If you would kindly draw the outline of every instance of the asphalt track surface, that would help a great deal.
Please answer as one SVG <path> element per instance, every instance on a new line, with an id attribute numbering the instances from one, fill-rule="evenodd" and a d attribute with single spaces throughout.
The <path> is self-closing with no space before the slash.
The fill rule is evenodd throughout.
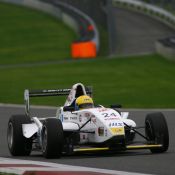
<path id="1" fill-rule="evenodd" d="M 175 35 L 175 30 L 171 28 L 159 21 L 152 18 L 147 15 L 137 12 L 129 10 L 122 8 L 117 7 L 112 9 L 115 16 L 114 23 L 115 21 L 115 26 L 116 26 L 114 30 L 116 36 L 115 37 L 116 53 L 119 55 L 141 54 L 146 53 L 151 53 L 155 52 L 155 42 L 159 39 L 161 39 Z"/>
<path id="2" fill-rule="evenodd" d="M 149 150 L 135 150 L 119 153 L 112 154 L 110 153 L 104 153 L 96 154 L 98 153 L 90 154 L 76 155 L 68 156 L 64 156 L 60 159 L 50 159 L 48 160 L 42 157 L 42 154 L 39 152 L 34 152 L 31 156 L 27 157 L 16 157 L 14 158 L 21 159 L 48 162 L 64 164 L 71 165 L 75 165 L 96 168 L 100 168 L 114 170 L 132 172 L 144 173 L 149 174 L 170 175 L 174 175 L 175 171 L 175 165 L 174 167 L 175 157 L 175 141 L 174 137 L 175 125 L 175 110 L 161 110 L 166 117 L 169 129 L 170 139 L 170 144 L 168 152 L 161 154 L 151 154 Z M 6 137 L 7 125 L 9 117 L 14 114 L 24 114 L 24 108 L 20 107 L 0 106 L 0 157 L 13 158 L 9 153 L 7 146 Z M 145 116 L 148 113 L 158 111 L 156 110 L 152 111 L 148 110 L 130 110 L 130 118 L 136 121 L 137 125 L 143 125 Z M 32 110 L 32 114 L 36 116 L 44 117 L 53 116 L 55 115 L 55 109 L 48 109 L 42 108 L 40 109 L 36 108 Z"/>

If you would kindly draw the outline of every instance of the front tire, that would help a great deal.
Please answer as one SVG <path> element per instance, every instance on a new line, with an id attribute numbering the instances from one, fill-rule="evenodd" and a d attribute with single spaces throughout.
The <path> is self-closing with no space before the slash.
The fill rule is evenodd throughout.
<path id="1" fill-rule="evenodd" d="M 11 154 L 11 155 L 16 156 L 26 156 L 30 155 L 32 148 L 32 139 L 28 138 L 30 139 L 24 137 L 22 131 L 22 124 L 26 124 L 31 123 L 29 118 L 28 118 L 24 115 L 13 115 L 9 120 L 8 124 L 7 133 L 7 141 L 9 150 Z"/>
<path id="2" fill-rule="evenodd" d="M 43 156 L 46 158 L 57 158 L 61 157 L 63 145 L 63 137 L 64 139 L 63 133 L 63 129 L 62 124 L 60 120 L 55 118 L 48 118 L 43 122 L 42 137 L 42 146 Z"/>
<path id="3" fill-rule="evenodd" d="M 162 144 L 162 147 L 158 148 L 152 148 L 150 149 L 152 153 L 161 153 L 167 151 L 169 146 L 169 135 L 167 123 L 165 118 L 163 114 L 159 112 L 158 113 L 154 113 L 150 114 L 147 115 L 145 121 L 145 132 L 147 137 L 150 141 L 155 143 L 156 144 Z"/>

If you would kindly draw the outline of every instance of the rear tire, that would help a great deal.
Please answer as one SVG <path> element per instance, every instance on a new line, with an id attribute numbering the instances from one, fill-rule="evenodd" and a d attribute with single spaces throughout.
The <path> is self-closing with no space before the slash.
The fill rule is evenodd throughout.
<path id="1" fill-rule="evenodd" d="M 22 124 L 26 124 L 31 123 L 30 118 L 28 118 L 24 115 L 13 115 L 9 120 L 8 124 L 7 133 L 7 141 L 9 150 L 11 154 L 11 155 L 16 156 L 26 156 L 30 155 L 32 148 L 32 139 L 28 138 L 30 139 L 24 137 L 22 131 Z"/>
<path id="2" fill-rule="evenodd" d="M 42 146 L 43 156 L 46 158 L 57 158 L 61 157 L 63 146 L 64 137 L 63 134 L 63 129 L 62 124 L 60 120 L 55 118 L 48 118 L 43 122 L 42 137 Z"/>
<path id="3" fill-rule="evenodd" d="M 145 121 L 145 131 L 146 135 L 149 139 L 150 141 L 155 143 L 156 144 L 162 144 L 162 147 L 158 148 L 152 148 L 149 150 L 153 153 L 161 153 L 167 151 L 169 146 L 169 135 L 167 123 L 165 118 L 163 114 L 159 112 L 157 113 L 152 113 L 147 115 Z"/>

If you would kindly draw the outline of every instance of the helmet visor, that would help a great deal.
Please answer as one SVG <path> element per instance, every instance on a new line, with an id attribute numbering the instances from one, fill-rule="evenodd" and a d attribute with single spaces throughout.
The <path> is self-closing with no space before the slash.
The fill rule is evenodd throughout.
<path id="1" fill-rule="evenodd" d="M 93 103 L 86 103 L 79 105 L 80 110 L 81 109 L 85 109 L 92 108 L 94 107 Z"/>

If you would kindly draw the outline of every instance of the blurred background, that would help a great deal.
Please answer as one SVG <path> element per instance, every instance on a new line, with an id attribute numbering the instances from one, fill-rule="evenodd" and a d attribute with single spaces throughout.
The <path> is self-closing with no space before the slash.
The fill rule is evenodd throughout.
<path id="1" fill-rule="evenodd" d="M 175 2 L 172 0 L 69 0 L 0 0 L 0 80 L 1 84 L 0 89 L 0 103 L 8 103 L 23 104 L 23 93 L 25 89 L 47 89 L 70 88 L 75 83 L 80 82 L 84 84 L 93 86 L 94 92 L 93 96 L 96 103 L 105 105 L 116 104 L 121 104 L 127 108 L 175 108 L 175 80 L 174 76 L 175 72 L 175 15 Z M 32 100 L 32 104 L 39 105 L 50 105 L 55 106 L 62 105 L 67 97 L 52 97 Z"/>

